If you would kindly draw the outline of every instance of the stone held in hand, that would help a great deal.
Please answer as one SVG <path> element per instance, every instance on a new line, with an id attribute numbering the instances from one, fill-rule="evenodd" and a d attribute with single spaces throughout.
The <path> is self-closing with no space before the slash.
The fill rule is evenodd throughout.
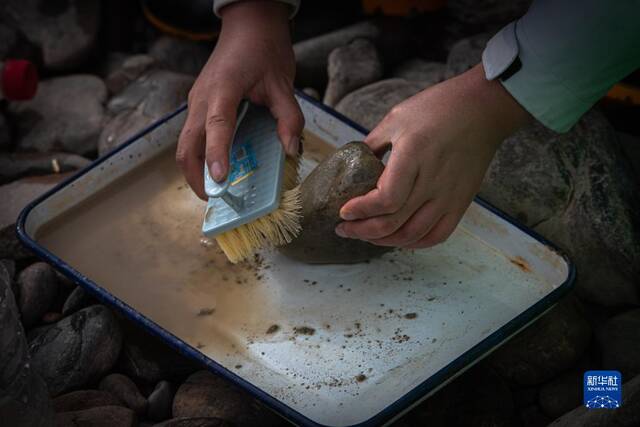
<path id="1" fill-rule="evenodd" d="M 32 357 L 32 366 L 44 379 L 52 396 L 56 396 L 60 394 L 83 385 L 102 376 L 114 366 L 120 352 L 122 340 L 120 327 L 113 313 L 103 305 L 94 305 L 79 311 L 61 320 L 55 324 L 41 328 L 30 335 L 29 347 Z"/>
<path id="2" fill-rule="evenodd" d="M 88 409 L 70 412 L 64 412 L 56 414 L 55 419 L 55 423 L 56 427 L 76 427 L 80 426 L 103 427 L 133 427 L 137 426 L 137 418 L 135 412 L 128 408 L 120 406 L 101 406 Z"/>
<path id="3" fill-rule="evenodd" d="M 147 399 L 142 395 L 134 382 L 124 375 L 116 373 L 105 376 L 100 382 L 99 389 L 111 394 L 117 398 L 129 408 L 133 410 L 139 415 L 145 415 L 147 410 Z"/>
<path id="4" fill-rule="evenodd" d="M 336 48 L 330 53 L 328 60 L 328 71 L 329 81 L 325 92 L 323 101 L 325 105 L 333 106 L 346 95 L 352 91 L 367 84 L 374 82 L 382 77 L 383 67 L 381 60 L 375 45 L 369 40 L 360 38 L 354 40 L 350 43 Z"/>
<path id="5" fill-rule="evenodd" d="M 21 272 L 18 278 L 19 298 L 18 297 L 20 311 L 22 316 L 22 322 L 26 328 L 33 326 L 47 312 L 54 300 L 58 291 L 58 284 L 54 269 L 46 263 L 39 262 L 31 265 Z"/>
<path id="6" fill-rule="evenodd" d="M 376 187 L 376 183 L 384 168 L 383 164 L 363 142 L 352 142 L 344 145 L 323 161 L 307 176 L 300 186 L 302 198 L 302 231 L 291 243 L 279 248 L 282 253 L 291 258 L 302 262 L 319 264 L 334 263 L 344 264 L 362 262 L 381 255 L 392 248 L 378 246 L 356 239 L 348 239 L 340 237 L 335 233 L 335 228 L 342 220 L 339 215 L 340 208 L 348 201 L 357 196 L 363 195 Z"/>

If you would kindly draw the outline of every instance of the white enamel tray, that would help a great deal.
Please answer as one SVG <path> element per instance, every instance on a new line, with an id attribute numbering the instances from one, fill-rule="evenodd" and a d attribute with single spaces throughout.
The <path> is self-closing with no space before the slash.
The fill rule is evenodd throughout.
<path id="1" fill-rule="evenodd" d="M 71 278 L 173 346 L 244 389 L 283 416 L 297 424 L 331 426 L 378 425 L 390 422 L 499 346 L 519 330 L 550 308 L 572 285 L 575 270 L 566 257 L 546 241 L 482 201 L 476 200 L 449 241 L 430 250 L 392 252 L 368 263 L 355 265 L 309 266 L 294 262 L 277 253 L 263 253 L 263 260 L 251 270 L 253 280 L 220 285 L 222 276 L 234 274 L 230 266 L 218 269 L 215 261 L 206 275 L 195 275 L 188 280 L 174 271 L 171 255 L 164 255 L 161 249 L 171 246 L 173 251 L 184 250 L 171 230 L 164 232 L 158 219 L 156 240 L 143 251 L 133 245 L 122 249 L 118 263 L 134 262 L 154 251 L 158 264 L 156 285 L 134 295 L 127 292 L 138 282 L 114 281 L 104 273 L 93 275 L 91 261 L 74 263 L 74 251 L 90 250 L 91 235 L 53 252 L 39 241 L 37 230 L 144 163 L 174 147 L 186 114 L 183 108 L 143 132 L 29 205 L 21 214 L 17 232 L 24 243 Z M 364 130 L 331 110 L 299 94 L 307 130 L 334 146 L 363 138 Z M 164 218 L 181 218 L 182 212 L 202 212 L 203 204 L 186 191 L 165 196 L 159 194 L 149 198 L 148 213 Z M 140 231 L 114 217 L 109 234 L 115 238 Z M 96 262 L 116 262 L 107 249 Z M 201 225 L 197 217 L 193 225 L 197 230 Z"/>

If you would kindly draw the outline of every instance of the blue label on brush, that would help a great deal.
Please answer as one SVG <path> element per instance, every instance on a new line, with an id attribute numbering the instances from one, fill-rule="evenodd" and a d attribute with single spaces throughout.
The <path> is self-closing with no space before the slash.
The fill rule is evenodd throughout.
<path id="1" fill-rule="evenodd" d="M 255 154 L 252 147 L 251 143 L 249 141 L 238 144 L 237 142 L 232 148 L 229 178 L 231 185 L 235 185 L 250 176 L 258 166 Z"/>

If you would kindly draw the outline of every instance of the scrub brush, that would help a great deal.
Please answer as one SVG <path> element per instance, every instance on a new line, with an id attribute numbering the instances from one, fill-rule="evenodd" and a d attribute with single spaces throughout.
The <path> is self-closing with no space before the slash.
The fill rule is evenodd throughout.
<path id="1" fill-rule="evenodd" d="M 301 201 L 298 172 L 298 158 L 287 157 L 278 138 L 276 123 L 267 109 L 243 101 L 238 111 L 237 123 L 230 154 L 230 170 L 226 180 L 217 184 L 210 176 L 207 166 L 205 165 L 205 192 L 209 197 L 203 224 L 203 234 L 208 237 L 214 237 L 230 262 L 237 263 L 247 258 L 262 248 L 279 246 L 290 242 L 300 233 Z"/>

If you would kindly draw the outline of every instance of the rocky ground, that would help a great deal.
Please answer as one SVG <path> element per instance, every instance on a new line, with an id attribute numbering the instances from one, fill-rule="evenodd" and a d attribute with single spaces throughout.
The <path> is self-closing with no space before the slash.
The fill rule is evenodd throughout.
<path id="1" fill-rule="evenodd" d="M 10 0 L 0 5 L 0 60 L 11 56 L 33 59 L 44 79 L 34 100 L 0 104 L 0 394 L 0 416 L 18 426 L 162 426 L 183 427 L 271 425 L 285 424 L 245 393 L 179 355 L 98 302 L 47 264 L 38 261 L 18 243 L 14 231 L 15 218 L 28 201 L 123 141 L 129 135 L 181 105 L 212 47 L 159 35 L 144 22 L 133 2 L 70 1 L 41 3 L 34 0 Z M 481 196 L 567 250 L 579 270 L 574 292 L 506 345 L 398 421 L 395 425 L 590 426 L 632 426 L 640 424 L 640 211 L 639 191 L 640 155 L 637 137 L 620 136 L 603 113 L 594 107 L 568 134 L 558 135 L 536 124 L 513 135 L 501 146 L 482 187 Z M 373 20 L 332 28 L 331 19 L 301 14 L 298 26 L 306 38 L 294 45 L 298 66 L 297 86 L 361 124 L 371 129 L 394 104 L 434 84 L 465 71 L 479 61 L 484 44 L 495 29 L 524 11 L 527 1 L 510 2 L 450 0 L 447 10 L 432 17 L 407 20 Z M 618 369 L 624 377 L 624 405 L 616 411 L 588 411 L 581 406 L 582 374 L 589 369 Z"/>

